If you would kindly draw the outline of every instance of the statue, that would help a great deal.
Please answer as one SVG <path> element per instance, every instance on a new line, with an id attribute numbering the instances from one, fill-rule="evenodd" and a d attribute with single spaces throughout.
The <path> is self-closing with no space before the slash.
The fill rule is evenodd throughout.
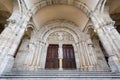
<path id="1" fill-rule="evenodd" d="M 61 33 L 58 33 L 58 39 L 59 41 L 63 40 L 63 33 L 59 32 Z"/>

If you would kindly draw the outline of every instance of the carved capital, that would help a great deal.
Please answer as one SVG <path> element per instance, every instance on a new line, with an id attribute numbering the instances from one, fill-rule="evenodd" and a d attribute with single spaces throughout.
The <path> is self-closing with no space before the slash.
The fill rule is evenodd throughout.
<path id="1" fill-rule="evenodd" d="M 105 23 L 107 24 L 105 25 L 113 25 L 114 27 L 115 21 L 109 21 Z"/>
<path id="2" fill-rule="evenodd" d="M 16 20 L 14 19 L 7 19 L 8 22 L 12 24 L 15 24 L 16 22 Z"/>
<path id="3" fill-rule="evenodd" d="M 115 22 L 116 21 L 108 21 L 105 23 L 101 23 L 99 24 L 102 28 L 103 27 L 111 25 L 114 26 Z"/>

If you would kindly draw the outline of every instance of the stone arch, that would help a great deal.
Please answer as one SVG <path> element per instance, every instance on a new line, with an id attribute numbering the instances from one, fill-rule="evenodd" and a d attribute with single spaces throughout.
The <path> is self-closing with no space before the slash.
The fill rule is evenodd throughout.
<path id="1" fill-rule="evenodd" d="M 72 3 L 74 4 L 69 4 L 68 1 L 69 0 L 63 1 L 59 1 L 59 0 L 56 2 L 53 1 L 55 0 L 50 0 L 54 2 L 52 3 L 51 4 L 49 0 L 44 0 L 42 1 L 41 1 L 35 4 L 34 7 L 33 7 L 29 10 L 33 15 L 37 13 L 36 12 L 40 9 L 45 7 L 48 6 L 59 4 L 67 5 L 71 5 L 76 7 L 80 9 L 88 16 L 91 14 L 92 10 L 89 9 L 88 6 L 80 1 L 76 0 Z"/>
<path id="2" fill-rule="evenodd" d="M 46 41 L 49 35 L 57 31 L 63 31 L 67 32 L 73 36 L 71 37 L 73 37 L 75 42 L 73 43 L 71 43 L 74 49 L 75 55 L 75 60 L 77 68 L 78 70 L 80 67 L 79 62 L 80 64 L 79 60 L 80 61 L 78 56 L 79 56 L 78 52 L 79 53 L 77 49 L 77 46 L 74 44 L 78 43 L 78 37 L 77 36 L 73 31 L 66 28 L 55 28 L 53 29 L 52 29 L 44 34 L 43 39 L 44 42 L 45 40 L 46 45 L 44 49 L 46 49 L 42 51 L 44 56 L 43 62 L 42 66 L 43 64 L 43 68 L 45 68 L 46 58 L 47 54 L 47 50 L 48 46 L 49 45 Z M 45 51 L 45 52 L 44 53 L 44 51 Z"/>
<path id="3" fill-rule="evenodd" d="M 63 20 L 65 21 L 61 20 L 55 20 L 57 21 L 53 21 L 49 22 L 43 26 L 37 31 L 36 30 L 36 34 L 39 36 L 37 36 L 37 40 L 42 41 L 40 42 L 46 43 L 44 46 L 44 47 L 41 52 L 42 52 L 42 56 L 44 56 L 44 58 L 42 58 L 43 63 L 41 64 L 43 69 L 45 68 L 46 57 L 47 53 L 46 55 L 47 51 L 46 53 L 47 49 L 48 45 L 49 45 L 46 41 L 48 36 L 52 33 L 56 31 L 63 30 L 61 31 L 65 31 L 71 34 L 73 37 L 75 41 L 76 42 L 72 43 L 73 47 L 74 47 L 75 55 L 75 60 L 77 64 L 76 63 L 77 68 L 80 68 L 80 63 L 79 54 L 78 47 L 79 46 L 75 45 L 81 41 L 81 39 L 85 40 L 85 34 L 86 35 L 88 35 L 84 33 L 78 28 L 80 27 L 76 27 L 78 26 L 73 23 L 68 21 Z M 86 36 L 87 37 L 89 36 Z"/>
<path id="4" fill-rule="evenodd" d="M 82 38 L 83 39 L 86 34 L 81 31 L 79 27 L 78 28 L 76 24 L 75 26 L 75 24 L 68 21 L 59 20 L 55 21 L 57 20 L 53 21 L 52 21 L 48 23 L 43 26 L 37 31 L 36 31 L 38 35 L 39 33 L 39 40 L 40 38 L 43 42 L 44 41 L 43 38 L 46 33 L 47 32 L 51 30 L 51 29 L 58 28 L 64 28 L 72 31 L 72 34 L 73 32 L 75 36 L 76 34 L 76 37 L 77 41 L 75 42 L 79 42 Z M 59 25 L 59 26 L 58 27 L 58 25 Z"/>
<path id="5" fill-rule="evenodd" d="M 32 16 L 36 14 L 38 10 L 45 7 L 59 4 L 62 5 L 70 5 L 80 9 L 82 11 L 86 14 L 86 16 L 90 18 L 93 24 L 94 23 L 100 24 L 98 23 L 100 23 L 96 16 L 96 13 L 92 10 L 84 3 L 80 1 L 76 0 L 72 2 L 74 3 L 70 4 L 66 2 L 68 2 L 68 0 L 61 2 L 62 1 L 57 1 L 54 3 L 54 0 L 44 0 L 39 2 L 38 2 L 29 9 L 29 11 L 32 15 Z M 52 1 L 53 3 L 49 3 L 49 1 Z M 106 3 L 106 2 L 107 1 L 103 2 Z M 95 25 L 96 24 L 94 24 L 94 25 Z M 94 28 L 95 28 L 95 27 L 94 26 Z"/>
<path id="6" fill-rule="evenodd" d="M 59 31 L 63 31 L 67 32 L 72 35 L 72 36 L 74 39 L 75 43 L 77 43 L 79 41 L 77 36 L 76 33 L 73 33 L 75 32 L 66 28 L 54 28 L 44 34 L 46 36 L 43 36 L 43 40 L 46 41 L 49 35 L 54 32 Z"/>

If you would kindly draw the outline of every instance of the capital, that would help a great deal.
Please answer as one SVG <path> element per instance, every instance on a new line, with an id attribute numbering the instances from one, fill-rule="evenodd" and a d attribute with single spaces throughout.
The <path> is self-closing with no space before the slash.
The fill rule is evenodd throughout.
<path id="1" fill-rule="evenodd" d="M 12 24 L 15 24 L 16 22 L 16 20 L 14 19 L 7 19 L 8 22 Z"/>
<path id="2" fill-rule="evenodd" d="M 108 21 L 107 20 L 106 25 L 114 25 L 115 23 L 115 21 Z"/>

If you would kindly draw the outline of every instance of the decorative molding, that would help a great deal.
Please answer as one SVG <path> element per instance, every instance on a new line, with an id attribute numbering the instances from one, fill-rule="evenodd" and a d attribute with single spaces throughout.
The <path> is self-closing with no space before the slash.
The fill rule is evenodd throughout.
<path id="1" fill-rule="evenodd" d="M 51 21 L 40 27 L 39 30 L 35 30 L 35 33 L 34 34 L 36 38 L 37 39 L 42 42 L 46 43 L 48 36 L 53 33 L 59 31 L 64 31 L 72 35 L 74 39 L 75 43 L 77 43 L 82 40 L 85 41 L 88 39 L 89 39 L 89 38 L 88 34 L 85 33 L 81 31 L 81 30 L 78 26 L 73 23 L 69 22 L 71 21 L 61 20 L 54 20 L 52 21 Z"/>
<path id="2" fill-rule="evenodd" d="M 108 21 L 104 23 L 99 23 L 100 27 L 100 28 L 111 25 L 114 26 L 115 22 L 116 21 Z"/>
<path id="3" fill-rule="evenodd" d="M 92 10 L 90 10 L 86 4 L 82 2 L 77 0 L 73 1 L 73 3 L 71 4 L 69 4 L 69 0 L 63 0 L 65 1 L 61 0 L 44 0 L 36 3 L 29 9 L 32 13 L 34 15 L 38 10 L 47 6 L 56 5 L 56 4 L 65 5 L 71 5 L 76 7 L 80 9 L 89 17 L 91 14 Z"/>
<path id="4" fill-rule="evenodd" d="M 70 41 L 74 41 L 74 40 L 73 36 L 69 33 L 64 31 L 56 31 L 58 32 L 54 32 L 49 35 L 48 40 L 49 41 L 66 41 L 66 42 Z"/>

